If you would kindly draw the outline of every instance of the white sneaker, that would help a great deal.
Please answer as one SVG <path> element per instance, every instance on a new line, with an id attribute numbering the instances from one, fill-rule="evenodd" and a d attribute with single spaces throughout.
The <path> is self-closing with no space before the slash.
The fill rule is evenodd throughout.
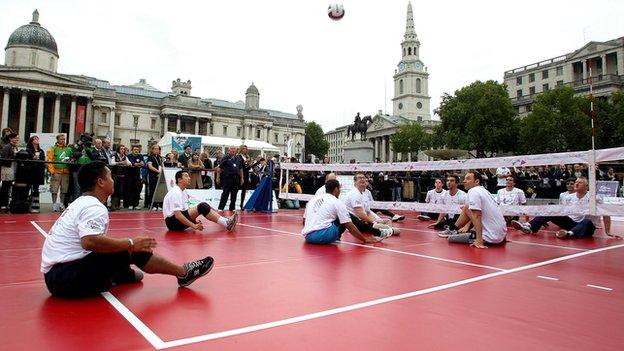
<path id="1" fill-rule="evenodd" d="M 379 242 L 380 242 L 389 237 L 393 235 L 393 232 L 391 228 L 382 228 L 381 230 L 380 228 L 381 235 L 379 236 L 373 237 Z"/>
<path id="2" fill-rule="evenodd" d="M 395 227 L 392 227 L 393 235 L 397 236 L 400 235 L 400 229 Z"/>
<path id="3" fill-rule="evenodd" d="M 420 215 L 416 217 L 418 218 L 416 219 L 423 221 L 428 221 L 432 219 L 429 216 L 425 215 Z"/>
<path id="4" fill-rule="evenodd" d="M 59 205 L 58 203 L 54 203 L 52 206 L 53 213 L 54 212 L 58 212 L 59 210 Z"/>
<path id="5" fill-rule="evenodd" d="M 150 210 L 154 211 L 158 211 L 158 208 L 156 207 L 154 207 Z"/>
<path id="6" fill-rule="evenodd" d="M 517 220 L 512 220 L 511 223 L 513 228 L 521 230 L 524 234 L 530 234 L 531 232 L 531 227 L 529 223 L 524 223 L 520 222 Z"/>
<path id="7" fill-rule="evenodd" d="M 133 210 L 135 208 L 133 206 L 129 206 L 128 208 L 129 210 Z"/>
<path id="8" fill-rule="evenodd" d="M 401 215 L 395 214 L 392 218 L 391 220 L 394 222 L 402 220 L 406 217 Z"/>
<path id="9" fill-rule="evenodd" d="M 564 229 L 560 229 L 556 234 L 556 237 L 562 239 L 570 237 L 574 234 L 573 233 L 572 231 L 568 231 Z"/>
<path id="10" fill-rule="evenodd" d="M 442 231 L 440 233 L 439 231 L 437 235 L 442 238 L 447 238 L 450 236 L 452 236 L 457 234 L 459 233 L 455 230 L 452 230 L 448 228 L 446 228 Z"/>
<path id="11" fill-rule="evenodd" d="M 390 226 L 386 224 L 379 222 L 374 222 L 372 226 L 372 227 L 376 229 L 381 229 L 390 228 Z"/>

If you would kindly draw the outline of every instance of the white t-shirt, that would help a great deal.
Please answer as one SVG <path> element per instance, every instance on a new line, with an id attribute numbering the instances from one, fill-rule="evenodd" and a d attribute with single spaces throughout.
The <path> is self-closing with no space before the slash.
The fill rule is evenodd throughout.
<path id="1" fill-rule="evenodd" d="M 447 191 L 443 189 L 439 192 L 436 191 L 436 189 L 432 189 L 427 192 L 425 200 L 426 203 L 437 204 L 443 204 L 444 199 L 446 195 Z"/>
<path id="2" fill-rule="evenodd" d="M 571 192 L 566 191 L 566 192 L 561 193 L 559 197 L 559 203 L 562 205 L 568 205 L 570 200 L 571 196 L 575 196 L 575 192 L 569 193 Z"/>
<path id="3" fill-rule="evenodd" d="M 498 167 L 496 170 L 497 182 L 497 186 L 506 186 L 506 178 L 505 177 L 507 176 L 511 175 L 511 172 L 509 168 L 505 167 Z M 506 176 L 502 178 L 500 178 L 498 177 L 502 175 L 504 176 Z"/>
<path id="4" fill-rule="evenodd" d="M 505 220 L 501 211 L 489 192 L 483 186 L 475 186 L 469 190 L 467 195 L 468 197 L 469 209 L 474 210 L 480 210 L 481 212 L 482 228 L 483 226 L 482 235 L 484 240 L 491 243 L 501 243 L 505 238 L 507 229 Z"/>
<path id="5" fill-rule="evenodd" d="M 449 191 L 446 191 L 446 193 L 443 199 L 443 204 L 448 205 L 456 205 L 460 206 L 464 205 L 467 201 L 467 194 L 463 191 L 459 189 L 458 189 L 455 195 L 451 195 Z"/>
<path id="6" fill-rule="evenodd" d="M 505 188 L 499 189 L 497 193 L 497 203 L 500 205 L 523 205 L 527 203 L 526 197 L 524 191 L 520 189 L 514 187 L 510 192 Z"/>
<path id="7" fill-rule="evenodd" d="M 316 191 L 315 196 L 318 195 L 320 195 L 326 193 L 326 188 L 324 184 L 323 186 L 322 186 Z"/>
<path id="8" fill-rule="evenodd" d="M 163 217 L 165 218 L 173 216 L 175 211 L 181 211 L 188 210 L 189 206 L 188 207 L 189 196 L 186 190 L 182 190 L 177 184 L 165 195 L 163 202 Z"/>
<path id="9" fill-rule="evenodd" d="M 344 203 L 331 194 L 326 193 L 314 197 L 306 206 L 305 215 L 306 221 L 303 229 L 301 233 L 305 236 L 311 232 L 329 228 L 337 218 L 341 224 L 351 222 L 350 216 Z"/>
<path id="10" fill-rule="evenodd" d="M 90 235 L 105 235 L 107 231 L 109 222 L 108 210 L 96 197 L 84 195 L 80 197 L 70 204 L 67 208 L 56 221 L 45 240 L 42 251 L 41 272 L 46 273 L 57 263 L 69 262 L 83 258 L 88 255 L 91 251 L 85 250 L 81 244 L 81 238 Z"/>
<path id="11" fill-rule="evenodd" d="M 370 212 L 369 202 L 365 195 L 367 190 L 363 194 L 356 188 L 352 188 L 349 192 L 344 195 L 341 199 L 345 205 L 349 213 L 355 215 L 355 208 L 362 208 L 366 214 L 367 213 Z"/>

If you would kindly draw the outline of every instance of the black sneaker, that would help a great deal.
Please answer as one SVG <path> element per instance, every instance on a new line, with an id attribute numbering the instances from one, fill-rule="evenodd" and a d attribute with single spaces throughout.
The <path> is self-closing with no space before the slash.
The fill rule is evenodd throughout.
<path id="1" fill-rule="evenodd" d="M 183 277 L 178 277 L 177 279 L 180 287 L 185 287 L 189 285 L 199 278 L 205 275 L 210 272 L 213 267 L 214 263 L 214 259 L 209 256 L 199 260 L 186 263 L 182 266 L 186 269 L 187 274 Z"/>

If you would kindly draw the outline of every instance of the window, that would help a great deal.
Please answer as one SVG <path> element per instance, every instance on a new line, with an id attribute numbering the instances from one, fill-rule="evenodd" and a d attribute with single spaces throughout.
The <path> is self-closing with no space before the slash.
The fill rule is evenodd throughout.
<path id="1" fill-rule="evenodd" d="M 227 136 L 227 126 L 223 126 L 223 136 Z"/>
<path id="2" fill-rule="evenodd" d="M 421 116 L 417 116 L 417 120 L 418 122 L 422 122 L 423 121 L 423 117 Z"/>
<path id="3" fill-rule="evenodd" d="M 545 91 L 548 91 L 549 89 L 549 84 L 543 84 L 542 88 L 544 92 Z"/>
<path id="4" fill-rule="evenodd" d="M 562 87 L 564 84 L 563 80 L 558 80 L 556 84 L 557 84 L 557 87 Z"/>
<path id="5" fill-rule="evenodd" d="M 535 94 L 535 87 L 529 87 L 529 94 L 531 95 Z"/>
<path id="6" fill-rule="evenodd" d="M 527 105 L 526 108 L 526 112 L 531 112 L 532 110 L 532 105 Z"/>
<path id="7" fill-rule="evenodd" d="M 35 66 L 36 64 L 37 59 L 37 55 L 35 51 L 34 50 L 31 54 L 31 65 Z"/>
<path id="8" fill-rule="evenodd" d="M 403 94 L 404 90 L 403 85 L 403 80 L 401 80 L 403 79 L 399 80 L 399 93 L 402 94 Z"/>
<path id="9" fill-rule="evenodd" d="M 241 136 L 241 127 L 237 127 L 237 129 L 236 136 L 239 137 Z"/>
<path id="10" fill-rule="evenodd" d="M 105 117 L 107 117 L 106 113 L 102 112 L 100 116 L 100 122 L 103 123 L 107 123 L 107 118 Z"/>
<path id="11" fill-rule="evenodd" d="M 119 126 L 120 124 L 120 119 L 121 115 L 120 113 L 116 113 L 115 116 L 114 124 L 115 126 Z"/>
<path id="12" fill-rule="evenodd" d="M 562 76 L 563 74 L 563 66 L 560 66 L 556 68 L 556 75 L 558 76 Z"/>
<path id="13" fill-rule="evenodd" d="M 416 79 L 416 93 L 421 93 L 421 79 L 417 78 L 419 79 Z"/>
<path id="14" fill-rule="evenodd" d="M 546 79 L 549 77 L 549 73 L 548 70 L 544 70 L 543 72 L 542 70 L 542 79 Z"/>
<path id="15" fill-rule="evenodd" d="M 157 119 L 153 118 L 152 117 L 150 125 L 150 129 L 155 130 L 156 128 L 156 120 Z"/>
<path id="16" fill-rule="evenodd" d="M 52 70 L 54 70 L 54 58 L 52 57 L 50 57 L 49 69 Z"/>
<path id="17" fill-rule="evenodd" d="M 406 54 L 406 51 L 404 47 L 403 49 L 403 56 L 407 55 Z"/>
<path id="18" fill-rule="evenodd" d="M 408 55 L 411 55 L 412 51 L 410 46 L 408 49 Z"/>
<path id="19" fill-rule="evenodd" d="M 532 73 L 530 74 L 529 75 L 529 82 L 534 82 L 535 80 L 535 75 L 536 74 Z"/>
<path id="20" fill-rule="evenodd" d="M 274 142 L 277 143 L 279 139 L 279 137 L 278 133 L 274 133 Z"/>
<path id="21" fill-rule="evenodd" d="M 516 83 L 517 85 L 521 85 L 522 83 L 522 76 L 518 76 L 516 79 Z"/>
<path id="22" fill-rule="evenodd" d="M 261 129 L 257 129 L 256 132 L 256 139 L 260 139 L 261 137 Z"/>
<path id="23" fill-rule="evenodd" d="M 403 108 L 403 104 L 401 103 L 399 103 L 398 106 L 399 109 L 402 109 Z"/>
<path id="24" fill-rule="evenodd" d="M 518 89 L 520 90 L 517 90 L 516 95 L 517 99 L 518 98 L 522 97 L 522 89 Z"/>
<path id="25" fill-rule="evenodd" d="M 417 106 L 418 109 L 421 109 L 423 105 L 422 104 L 421 102 L 417 102 L 416 106 Z"/>
<path id="26" fill-rule="evenodd" d="M 213 123 L 210 123 L 209 126 L 209 134 L 212 135 L 214 134 L 214 128 Z"/>

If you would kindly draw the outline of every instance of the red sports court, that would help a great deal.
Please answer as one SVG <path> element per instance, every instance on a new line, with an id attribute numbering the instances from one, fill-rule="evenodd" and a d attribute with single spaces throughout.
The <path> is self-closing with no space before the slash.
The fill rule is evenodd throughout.
<path id="1" fill-rule="evenodd" d="M 244 213 L 234 232 L 228 233 L 212 223 L 207 223 L 203 232 L 167 233 L 160 213 L 138 212 L 112 213 L 109 235 L 117 238 L 145 234 L 158 238 L 157 253 L 178 262 L 209 254 L 217 261 L 211 273 L 187 288 L 178 288 L 174 278 L 148 274 L 141 283 L 116 287 L 99 297 L 77 300 L 63 300 L 49 296 L 39 269 L 42 240 L 59 214 L 1 216 L 0 241 L 1 258 L 0 297 L 3 312 L 0 327 L 1 350 L 146 350 L 161 349 L 184 350 L 290 350 L 294 349 L 377 350 L 401 349 L 450 350 L 460 349 L 507 350 L 619 350 L 624 343 L 621 330 L 624 325 L 624 242 L 606 237 L 599 228 L 594 238 L 577 240 L 556 240 L 553 229 L 530 237 L 510 228 L 506 245 L 482 250 L 447 243 L 415 218 L 415 213 L 406 213 L 408 218 L 399 224 L 402 234 L 373 245 L 360 245 L 348 232 L 337 245 L 306 245 L 300 235 L 302 211 L 282 211 L 276 214 Z M 613 232 L 622 233 L 623 222 L 613 221 Z"/>

